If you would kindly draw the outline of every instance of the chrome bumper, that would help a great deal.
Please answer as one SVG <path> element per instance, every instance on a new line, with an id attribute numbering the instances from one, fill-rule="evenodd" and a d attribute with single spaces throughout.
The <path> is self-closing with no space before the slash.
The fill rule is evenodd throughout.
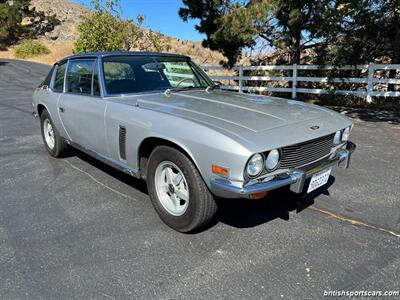
<path id="1" fill-rule="evenodd" d="M 290 190 L 296 193 L 300 193 L 303 191 L 306 179 L 310 177 L 314 174 L 322 170 L 335 165 L 342 168 L 348 168 L 350 163 L 351 154 L 355 150 L 356 146 L 353 142 L 347 141 L 345 148 L 339 148 L 329 157 L 318 162 L 312 164 L 314 167 L 307 169 L 307 167 L 300 169 L 292 169 L 284 171 L 262 179 L 262 180 L 256 180 L 246 184 L 232 182 L 227 179 L 221 178 L 215 178 L 211 179 L 211 189 L 214 194 L 220 197 L 229 198 L 245 198 L 255 193 L 270 191 L 285 186 L 290 185 Z"/>

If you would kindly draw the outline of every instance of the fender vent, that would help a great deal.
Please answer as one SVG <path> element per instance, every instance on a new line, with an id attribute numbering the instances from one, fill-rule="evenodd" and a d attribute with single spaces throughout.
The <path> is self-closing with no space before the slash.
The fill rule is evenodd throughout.
<path id="1" fill-rule="evenodd" d="M 126 160 L 126 128 L 122 126 L 119 126 L 119 151 L 120 159 L 125 160 Z"/>

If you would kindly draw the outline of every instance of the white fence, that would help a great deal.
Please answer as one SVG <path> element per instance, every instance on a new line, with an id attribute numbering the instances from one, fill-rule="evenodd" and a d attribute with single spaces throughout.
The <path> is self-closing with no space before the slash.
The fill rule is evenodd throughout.
<path id="1" fill-rule="evenodd" d="M 338 94 L 351 95 L 366 97 L 367 101 L 371 102 L 373 97 L 400 97 L 400 91 L 387 91 L 387 84 L 400 84 L 400 79 L 390 78 L 377 73 L 390 70 L 400 70 L 400 64 L 375 64 L 351 66 L 343 66 L 335 70 L 362 70 L 366 75 L 365 77 L 355 78 L 342 78 L 312 77 L 298 76 L 298 71 L 303 70 L 331 70 L 336 69 L 332 66 L 304 65 L 289 65 L 247 66 L 237 66 L 231 69 L 236 71 L 237 75 L 232 76 L 218 75 L 209 75 L 214 80 L 234 80 L 238 85 L 224 85 L 223 88 L 232 90 L 252 92 L 262 92 L 266 91 L 271 92 L 288 92 L 292 94 L 292 98 L 295 99 L 298 93 L 324 94 L 333 92 Z M 360 86 L 353 90 L 328 89 L 324 88 L 298 88 L 298 82 L 308 82 L 324 84 L 329 83 L 346 83 L 359 84 Z M 244 76 L 244 71 L 291 71 L 291 76 Z M 292 87 L 246 86 L 247 81 L 274 82 L 290 82 Z M 219 66 L 201 66 L 205 71 L 216 70 L 229 70 Z"/>

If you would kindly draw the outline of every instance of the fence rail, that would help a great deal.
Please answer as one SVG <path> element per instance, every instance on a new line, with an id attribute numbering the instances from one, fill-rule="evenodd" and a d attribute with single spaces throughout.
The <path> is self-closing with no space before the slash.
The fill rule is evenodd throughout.
<path id="1" fill-rule="evenodd" d="M 400 70 L 400 64 L 371 64 L 352 66 L 348 65 L 337 68 L 333 66 L 305 65 L 292 65 L 244 66 L 236 66 L 229 70 L 235 71 L 236 75 L 231 76 L 221 75 L 209 75 L 214 80 L 234 80 L 238 85 L 227 85 L 221 86 L 225 89 L 236 90 L 239 92 L 282 92 L 291 93 L 294 100 L 298 93 L 321 94 L 334 93 L 338 94 L 351 95 L 362 97 L 366 97 L 367 102 L 371 102 L 373 97 L 400 97 L 400 91 L 386 91 L 388 84 L 396 84 L 400 85 L 400 79 L 394 78 L 375 77 L 377 71 Z M 366 75 L 365 77 L 331 78 L 328 77 L 298 76 L 298 71 L 311 70 L 323 70 L 327 71 L 334 70 L 363 70 Z M 355 90 L 347 90 L 320 88 L 302 88 L 297 85 L 301 82 L 307 82 L 324 84 L 331 83 L 350 83 L 364 85 L 359 87 Z M 244 76 L 245 71 L 291 71 L 291 76 Z M 245 85 L 249 81 L 272 82 L 289 82 L 291 87 L 253 86 Z M 228 70 L 220 66 L 201 66 L 206 71 L 217 71 Z M 381 86 L 386 84 L 386 88 Z"/>

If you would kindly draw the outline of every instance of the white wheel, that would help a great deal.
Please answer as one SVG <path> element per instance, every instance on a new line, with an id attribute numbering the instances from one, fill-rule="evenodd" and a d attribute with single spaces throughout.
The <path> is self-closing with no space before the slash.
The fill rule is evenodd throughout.
<path id="1" fill-rule="evenodd" d="M 47 145 L 51 150 L 54 149 L 55 143 L 54 131 L 51 122 L 50 123 L 49 119 L 45 119 L 43 125 L 43 130 L 45 141 Z"/>
<path id="2" fill-rule="evenodd" d="M 53 122 L 47 110 L 43 110 L 40 116 L 41 127 L 41 131 L 44 144 L 46 149 L 51 156 L 56 157 L 62 157 L 65 153 L 65 151 L 68 147 L 66 143 L 59 134 L 56 127 Z"/>
<path id="3" fill-rule="evenodd" d="M 157 167 L 155 173 L 155 186 L 159 201 L 164 208 L 167 212 L 174 216 L 179 216 L 183 215 L 186 211 L 189 203 L 189 190 L 187 182 L 185 177 L 182 171 L 173 163 L 169 161 L 162 161 Z"/>
<path id="4" fill-rule="evenodd" d="M 184 154 L 180 151 L 174 148 L 164 145 L 160 145 L 155 148 L 151 154 L 148 163 L 146 172 L 147 185 L 150 198 L 155 209 L 162 220 L 170 227 L 181 232 L 191 232 L 206 227 L 217 212 L 217 204 L 207 187 L 193 162 Z"/>

